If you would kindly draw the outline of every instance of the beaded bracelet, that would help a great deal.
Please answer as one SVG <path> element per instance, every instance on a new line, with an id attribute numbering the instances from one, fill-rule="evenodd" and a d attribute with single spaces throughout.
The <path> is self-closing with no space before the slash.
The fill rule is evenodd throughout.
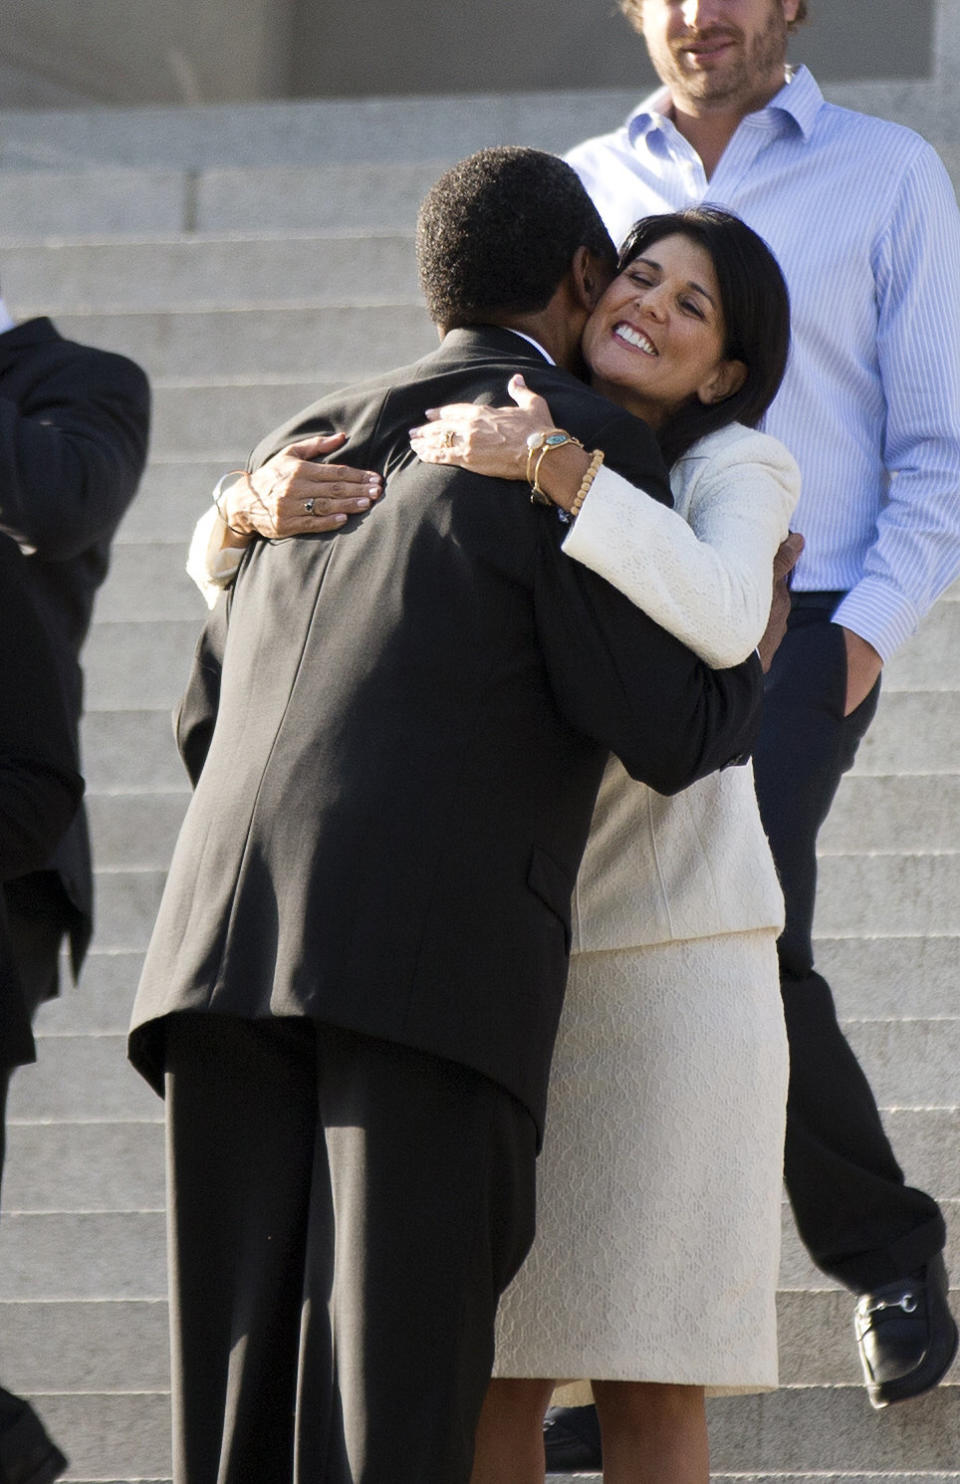
<path id="1" fill-rule="evenodd" d="M 602 449 L 597 449 L 591 456 L 590 462 L 569 510 L 570 521 L 575 520 L 580 511 L 597 473 L 604 461 L 604 453 Z"/>

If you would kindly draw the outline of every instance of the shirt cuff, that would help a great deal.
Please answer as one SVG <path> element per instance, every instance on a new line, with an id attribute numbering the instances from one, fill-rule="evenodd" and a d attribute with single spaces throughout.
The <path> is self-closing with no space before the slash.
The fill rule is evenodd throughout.
<path id="1" fill-rule="evenodd" d="M 195 525 L 187 557 L 186 571 L 199 589 L 208 607 L 213 608 L 221 591 L 231 585 L 243 558 L 244 549 L 222 545 L 228 529 L 212 504 Z"/>
<path id="2" fill-rule="evenodd" d="M 851 630 L 873 646 L 886 663 L 900 646 L 915 633 L 919 625 L 919 617 L 915 607 L 903 593 L 894 589 L 883 579 L 867 576 L 841 600 L 832 616 L 832 621 Z"/>

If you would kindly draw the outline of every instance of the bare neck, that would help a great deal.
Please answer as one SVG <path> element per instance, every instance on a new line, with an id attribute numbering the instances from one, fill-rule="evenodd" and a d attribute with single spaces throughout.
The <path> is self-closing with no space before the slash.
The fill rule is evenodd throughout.
<path id="1" fill-rule="evenodd" d="M 730 142 L 744 115 L 740 113 L 713 113 L 696 115 L 684 112 L 675 104 L 672 110 L 673 121 L 678 131 L 696 151 L 702 162 L 707 180 L 711 179 L 727 146 Z"/>
<path id="2" fill-rule="evenodd" d="M 778 71 L 776 76 L 757 88 L 756 93 L 729 106 L 712 105 L 677 94 L 671 95 L 669 115 L 678 131 L 696 151 L 702 162 L 707 180 L 711 179 L 725 150 L 743 119 L 749 114 L 763 109 L 781 89 L 786 77 Z"/>
<path id="3" fill-rule="evenodd" d="M 499 317 L 496 321 L 501 327 L 517 331 L 531 337 L 561 367 L 575 374 L 581 374 L 583 364 L 580 351 L 580 340 L 586 315 L 574 315 L 552 302 L 546 309 L 537 313 Z"/>

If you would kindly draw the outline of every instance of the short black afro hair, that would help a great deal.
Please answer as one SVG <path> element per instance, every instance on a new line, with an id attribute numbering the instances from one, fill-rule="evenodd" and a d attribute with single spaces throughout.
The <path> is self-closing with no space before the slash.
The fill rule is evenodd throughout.
<path id="1" fill-rule="evenodd" d="M 484 322 L 501 314 L 537 312 L 545 307 L 569 270 L 575 251 L 583 245 L 614 266 L 617 254 L 600 217 L 574 170 L 554 155 L 525 147 L 486 148 L 449 169 L 434 185 L 423 202 L 418 219 L 416 243 L 420 282 L 432 320 L 445 329 Z"/>

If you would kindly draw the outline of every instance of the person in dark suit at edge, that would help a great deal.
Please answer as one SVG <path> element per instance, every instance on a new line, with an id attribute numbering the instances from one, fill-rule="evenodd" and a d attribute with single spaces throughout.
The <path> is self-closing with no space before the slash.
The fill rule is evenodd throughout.
<path id="1" fill-rule="evenodd" d="M 251 543 L 233 590 L 214 730 L 176 849 L 135 1005 L 130 1045 L 132 1060 L 167 1098 L 175 1475 L 178 1484 L 324 1480 L 326 1484 L 456 1484 L 469 1478 L 476 1421 L 490 1374 L 495 1307 L 533 1236 L 535 1155 L 569 948 L 569 897 L 609 747 L 656 789 L 669 793 L 743 755 L 758 722 L 760 661 L 714 673 L 604 582 L 561 557 L 562 526 L 554 510 L 517 500 L 514 487 L 414 460 L 408 430 L 444 400 L 497 399 L 518 365 L 564 426 L 649 492 L 669 500 L 665 471 L 649 430 L 571 377 L 586 316 L 615 267 L 614 248 L 569 166 L 533 150 L 487 150 L 449 171 L 427 197 L 417 228 L 421 280 L 443 343 L 419 364 L 318 402 L 259 444 L 252 468 L 292 441 L 344 429 L 352 461 L 386 479 L 375 521 L 357 517 L 340 535 Z M 187 747 L 199 717 L 185 719 Z"/>
<path id="2" fill-rule="evenodd" d="M 0 615 L 3 639 L 0 669 L 0 885 L 43 866 L 75 815 L 82 796 L 73 729 L 63 697 L 50 639 L 30 597 L 26 560 L 8 537 L 0 535 Z M 0 1479 L 5 1484 L 50 1484 L 66 1466 L 66 1459 L 47 1434 L 31 1405 L 0 1387 Z M 5 1107 L 12 1068 L 35 1060 L 28 999 L 23 991 L 0 890 L 0 1179 L 5 1155 Z"/>
<path id="3" fill-rule="evenodd" d="M 16 324 L 0 299 L 0 532 L 19 546 L 24 557 L 19 577 L 48 636 L 53 675 L 59 682 L 76 752 L 83 698 L 80 652 L 91 621 L 95 593 L 107 573 L 110 541 L 136 489 L 146 458 L 151 397 L 144 372 L 126 357 L 64 339 L 47 317 Z M 39 1005 L 57 993 L 59 953 L 64 937 L 69 939 L 73 973 L 78 975 L 92 934 L 93 878 L 86 818 L 81 807 L 66 830 L 50 840 L 50 852 L 4 877 L 2 888 L 9 951 L 15 961 L 22 1000 L 31 1021 Z M 12 1455 L 22 1431 L 20 1399 L 0 1391 L 0 1454 Z M 35 1484 L 33 1478 L 10 1467 L 7 1473 L 19 1484 Z"/>

